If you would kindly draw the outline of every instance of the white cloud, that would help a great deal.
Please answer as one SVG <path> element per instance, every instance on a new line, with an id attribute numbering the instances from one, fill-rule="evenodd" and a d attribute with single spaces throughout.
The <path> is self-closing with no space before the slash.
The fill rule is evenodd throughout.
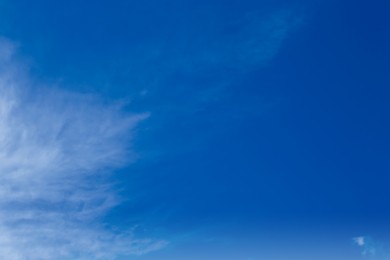
<path id="1" fill-rule="evenodd" d="M 389 255 L 388 251 L 384 249 L 382 244 L 378 243 L 371 238 L 367 236 L 360 236 L 358 237 L 354 237 L 353 240 L 355 244 L 361 248 L 361 253 L 363 257 L 366 257 L 370 259 L 375 259 L 380 260 L 389 259 Z"/>
<path id="2" fill-rule="evenodd" d="M 359 237 L 357 237 L 353 238 L 353 241 L 359 246 L 364 246 L 365 244 L 365 237 L 361 236 Z"/>
<path id="3" fill-rule="evenodd" d="M 0 38 L 0 259 L 114 259 L 116 255 L 143 254 L 163 247 L 167 242 L 134 238 L 132 232 L 121 233 L 115 232 L 99 224 L 99 218 L 119 202 L 109 184 L 104 182 L 105 175 L 111 170 L 134 160 L 134 154 L 128 149 L 136 125 L 148 116 L 147 114 L 127 114 L 116 104 L 110 104 L 90 95 L 67 92 L 53 87 L 41 86 L 32 82 L 21 68 L 22 64 L 15 61 L 15 44 Z"/>

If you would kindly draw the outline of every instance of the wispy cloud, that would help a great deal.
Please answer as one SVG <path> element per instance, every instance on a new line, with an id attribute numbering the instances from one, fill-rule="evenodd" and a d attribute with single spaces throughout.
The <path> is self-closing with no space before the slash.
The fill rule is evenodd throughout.
<path id="1" fill-rule="evenodd" d="M 357 246 L 359 246 L 362 250 L 362 255 L 367 257 L 374 258 L 377 254 L 377 245 L 374 243 L 370 237 L 362 236 L 357 237 L 353 238 L 353 240 Z"/>
<path id="2" fill-rule="evenodd" d="M 131 79 L 135 85 L 150 90 L 141 92 L 151 95 L 162 87 L 171 84 L 172 79 L 179 76 L 181 80 L 179 89 L 190 88 L 193 93 L 194 102 L 197 106 L 201 102 L 213 100 L 235 79 L 231 74 L 246 73 L 257 70 L 267 65 L 278 54 L 286 40 L 303 24 L 305 15 L 301 8 L 289 7 L 270 11 L 258 10 L 246 11 L 227 19 L 220 15 L 221 10 L 210 9 L 196 16 L 189 14 L 189 18 L 183 21 L 181 26 L 175 29 L 178 33 L 164 35 L 157 41 L 153 38 L 135 46 L 131 52 L 131 63 L 126 65 L 129 69 L 129 75 L 133 75 Z M 193 82 L 197 82 L 206 75 L 209 83 L 202 82 L 195 87 Z M 186 100 L 185 104 L 180 104 L 180 109 L 188 105 L 193 107 L 192 103 Z M 174 91 L 165 88 L 160 91 Z M 207 23 L 207 28 L 202 24 Z M 201 14 L 202 19 L 198 20 Z"/>
<path id="3" fill-rule="evenodd" d="M 134 130 L 138 123 L 147 117 L 147 114 L 130 114 L 123 111 L 120 105 L 102 101 L 93 96 L 69 92 L 33 83 L 21 68 L 22 64 L 15 60 L 15 45 L 6 39 L 0 39 L 0 46 L 0 259 L 113 259 L 118 255 L 143 254 L 163 247 L 167 242 L 135 238 L 131 232 L 115 232 L 99 223 L 99 218 L 119 202 L 112 189 L 104 180 L 107 173 L 134 160 L 134 156 L 129 147 Z"/>
<path id="4" fill-rule="evenodd" d="M 361 236 L 357 237 L 354 237 L 353 240 L 356 245 L 361 248 L 361 255 L 366 258 L 374 260 L 386 260 L 390 259 L 390 252 L 387 251 L 381 243 L 377 242 L 370 237 L 368 236 Z"/>

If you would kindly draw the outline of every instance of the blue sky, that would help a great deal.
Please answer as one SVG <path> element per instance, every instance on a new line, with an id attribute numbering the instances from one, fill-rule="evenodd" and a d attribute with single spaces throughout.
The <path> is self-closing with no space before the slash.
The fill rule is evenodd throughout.
<path id="1" fill-rule="evenodd" d="M 389 259 L 389 210 L 387 206 L 390 138 L 389 68 L 390 56 L 389 5 L 386 1 L 258 0 L 202 0 L 98 1 L 0 0 L 0 238 L 0 259 L 88 259 L 193 260 L 322 259 Z"/>

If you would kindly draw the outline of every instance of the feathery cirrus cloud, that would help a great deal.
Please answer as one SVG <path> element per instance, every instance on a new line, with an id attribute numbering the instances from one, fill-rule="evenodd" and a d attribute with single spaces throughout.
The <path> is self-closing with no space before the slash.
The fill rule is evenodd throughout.
<path id="1" fill-rule="evenodd" d="M 130 114 L 122 110 L 119 105 L 106 102 L 90 95 L 74 93 L 33 83 L 22 69 L 23 65 L 15 57 L 15 44 L 6 39 L 0 39 L 0 46 L 0 259 L 113 259 L 119 255 L 142 254 L 165 247 L 166 241 L 135 238 L 131 230 L 124 232 L 115 232 L 99 223 L 100 218 L 110 209 L 120 202 L 110 185 L 104 181 L 105 175 L 115 168 L 123 166 L 136 158 L 129 147 L 135 127 L 149 114 Z"/>

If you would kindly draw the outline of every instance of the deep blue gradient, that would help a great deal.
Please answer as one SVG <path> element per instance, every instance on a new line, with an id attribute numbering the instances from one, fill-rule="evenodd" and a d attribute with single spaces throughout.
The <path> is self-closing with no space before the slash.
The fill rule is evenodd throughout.
<path id="1" fill-rule="evenodd" d="M 135 145 L 139 160 L 113 177 L 125 202 L 106 217 L 107 222 L 124 229 L 139 224 L 139 232 L 167 239 L 171 244 L 162 251 L 138 257 L 142 259 L 257 259 L 261 256 L 271 258 L 281 248 L 298 247 L 303 253 L 310 240 L 306 258 L 318 251 L 332 248 L 327 259 L 359 259 L 359 250 L 350 245 L 352 237 L 367 234 L 383 240 L 389 239 L 390 156 L 390 72 L 390 4 L 386 1 L 250 1 L 198 1 L 159 0 L 147 1 L 82 1 L 44 1 L 2 0 L 1 5 L 0 34 L 19 43 L 21 54 L 30 60 L 32 75 L 45 82 L 59 82 L 73 90 L 100 95 L 108 99 L 121 99 L 129 103 L 129 111 L 150 112 L 151 116 L 138 128 Z M 287 244 L 297 236 L 296 245 Z"/>

